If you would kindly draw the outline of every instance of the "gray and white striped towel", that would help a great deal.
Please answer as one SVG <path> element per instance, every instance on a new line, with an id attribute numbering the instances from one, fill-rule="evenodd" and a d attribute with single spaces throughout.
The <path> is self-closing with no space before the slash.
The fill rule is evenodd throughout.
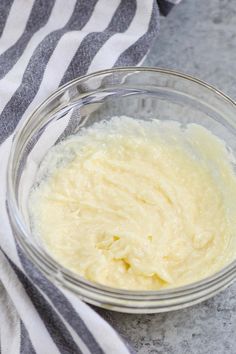
<path id="1" fill-rule="evenodd" d="M 0 0 L 0 91 L 0 170 L 0 226 L 0 346 L 2 354 L 35 353 L 43 354 L 72 353 L 93 353 L 123 354 L 131 352 L 117 334 L 94 310 L 71 294 L 65 294 L 46 279 L 24 255 L 12 236 L 5 205 L 6 179 L 6 166 L 14 130 L 19 120 L 23 120 L 38 104 L 60 85 L 80 75 L 100 69 L 125 65 L 138 65 L 142 61 L 158 31 L 159 19 L 159 12 L 165 15 L 179 0 L 87 0 Z"/>

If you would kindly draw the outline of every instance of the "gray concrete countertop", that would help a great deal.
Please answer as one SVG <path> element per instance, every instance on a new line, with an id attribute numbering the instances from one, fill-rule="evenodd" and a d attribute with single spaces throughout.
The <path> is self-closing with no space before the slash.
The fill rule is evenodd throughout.
<path id="1" fill-rule="evenodd" d="M 214 85 L 236 100 L 236 0 L 183 0 L 179 5 L 175 7 L 167 18 L 162 20 L 160 36 L 155 42 L 144 64 L 148 66 L 157 66 L 166 67 L 182 71 L 202 79 Z M 144 315 L 131 315 L 102 310 L 97 311 L 108 320 L 133 347 L 138 354 L 155 354 L 159 353 L 170 354 L 236 354 L 236 283 L 229 288 L 213 298 L 203 303 L 187 309 L 162 314 Z"/>

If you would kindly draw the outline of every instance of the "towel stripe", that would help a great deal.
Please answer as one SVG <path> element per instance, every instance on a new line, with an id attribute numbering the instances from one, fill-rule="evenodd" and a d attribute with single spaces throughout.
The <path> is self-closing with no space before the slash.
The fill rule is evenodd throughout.
<path id="1" fill-rule="evenodd" d="M 88 21 L 85 26 L 81 30 L 77 31 L 70 31 L 66 33 L 62 36 L 51 57 L 44 72 L 42 81 L 39 89 L 34 99 L 28 107 L 22 118 L 26 117 L 33 108 L 46 97 L 48 93 L 52 92 L 54 90 L 59 86 L 60 82 L 76 51 L 84 37 L 89 33 L 94 31 L 96 29 L 100 29 L 102 32 L 106 27 L 106 23 L 108 24 L 120 1 L 121 0 L 113 0 L 113 6 L 107 6 L 110 4 L 110 0 L 99 0 L 95 5 L 93 13 Z M 104 8 L 106 8 L 106 15 L 105 19 L 100 15 Z"/>
<path id="2" fill-rule="evenodd" d="M 29 334 L 23 322 L 21 320 L 20 326 L 21 324 L 21 341 L 20 350 L 20 354 L 36 354 L 36 353 L 33 346 L 29 336 Z M 15 353 L 17 354 L 17 352 Z"/>
<path id="3" fill-rule="evenodd" d="M 12 142 L 12 136 L 5 140 L 5 142 L 1 145 L 0 154 L 0 159 L 1 163 L 0 174 L 1 187 L 0 200 L 0 220 L 1 230 L 5 230 L 0 235 L 0 247 L 9 258 L 11 258 L 18 267 L 21 267 L 21 264 L 18 255 L 14 238 L 12 236 L 11 227 L 9 221 L 8 214 L 6 206 L 6 187 L 7 163 L 10 150 Z"/>
<path id="4" fill-rule="evenodd" d="M 16 43 L 2 54 L 0 57 L 0 79 L 2 79 L 6 74 L 13 66 L 24 51 L 27 45 L 27 44 L 37 30 L 44 26 L 50 16 L 55 0 L 49 0 L 43 4 L 42 0 L 35 0 L 32 10 L 23 33 Z"/>
<path id="5" fill-rule="evenodd" d="M 113 67 L 121 53 L 127 49 L 133 43 L 139 38 L 147 32 L 153 6 L 153 0 L 137 0 L 137 6 L 135 14 L 127 30 L 121 33 L 114 33 L 106 42 L 98 52 L 93 59 L 88 69 L 88 74 L 96 70 L 100 70 L 104 69 L 108 67 Z M 106 58 L 106 60 L 103 59 Z"/>
<path id="6" fill-rule="evenodd" d="M 121 33 L 126 31 L 135 15 L 136 10 L 137 6 L 136 1 L 130 0 L 122 0 L 106 29 L 102 32 L 94 32 L 89 34 L 85 37 L 77 51 L 74 56 L 60 84 L 62 85 L 76 77 L 82 76 L 87 72 L 91 62 L 97 53 L 108 39 L 115 33 Z"/>
<path id="7" fill-rule="evenodd" d="M 48 21 L 46 25 L 36 32 L 29 42 L 22 56 L 18 60 L 14 66 L 2 80 L 0 80 L 0 113 L 2 112 L 7 103 L 13 95 L 22 82 L 23 76 L 31 57 L 38 46 L 45 37 L 50 33 L 54 31 L 64 27 L 69 20 L 74 10 L 76 0 L 71 0 L 67 2 L 67 6 L 65 8 L 65 0 L 56 0 L 55 4 L 52 11 L 51 16 Z M 0 134 L 2 134 L 1 129 Z M 41 65 L 41 63 L 38 64 Z"/>
<path id="8" fill-rule="evenodd" d="M 69 21 L 63 29 L 57 30 L 47 36 L 39 45 L 32 56 L 23 76 L 23 79 L 21 84 L 5 107 L 0 117 L 0 129 L 5 138 L 11 133 L 13 132 L 17 124 L 27 108 L 35 96 L 41 83 L 46 66 L 61 36 L 68 31 L 77 30 L 82 29 L 92 14 L 94 6 L 98 0 L 91 0 L 88 5 L 85 6 L 83 0 L 79 0 L 76 4 L 74 11 Z M 81 18 L 77 15 L 82 11 L 85 15 Z M 11 116 L 11 120 L 7 119 Z"/>
<path id="9" fill-rule="evenodd" d="M 55 308 L 53 304 L 50 300 L 46 295 L 46 294 L 41 292 L 44 296 L 44 297 L 47 301 L 53 310 L 59 317 L 64 324 L 67 329 L 77 345 L 80 350 L 83 354 L 92 354 L 92 353 L 82 340 L 80 336 L 76 333 L 70 325 L 63 317 L 59 311 Z M 38 286 L 37 289 L 39 289 Z"/>
<path id="10" fill-rule="evenodd" d="M 94 317 L 94 311 L 91 307 L 86 304 L 82 302 L 78 302 L 77 296 L 69 291 L 63 289 L 63 292 L 67 298 L 72 304 L 75 309 L 79 312 L 81 317 L 92 332 L 94 336 L 97 340 L 105 352 L 108 354 L 112 353 L 113 354 L 130 354 L 130 350 L 127 347 L 124 342 L 120 337 L 118 333 L 100 316 L 96 316 L 96 320 Z M 109 333 L 109 340 L 104 334 L 105 333 Z"/>
<path id="11" fill-rule="evenodd" d="M 1 264 L 0 271 L 0 278 L 20 317 L 25 326 L 28 330 L 31 341 L 36 353 L 42 353 L 41 349 L 43 344 L 46 350 L 45 350 L 44 354 L 60 354 L 56 346 L 48 332 L 36 309 L 32 303 L 29 297 L 24 288 L 1 249 L 0 250 L 0 260 Z"/>
<path id="12" fill-rule="evenodd" d="M 22 34 L 24 32 L 27 20 L 30 14 L 32 7 L 34 3 L 34 0 L 28 0 L 28 3 L 26 7 L 25 4 L 25 0 L 17 0 L 15 1 L 14 1 L 11 8 L 2 34 L 0 37 L 0 54 L 4 53 L 6 50 L 15 44 Z M 24 8 L 24 11 L 22 11 L 22 8 Z M 12 30 L 14 27 L 14 31 Z"/>
<path id="13" fill-rule="evenodd" d="M 18 278 L 31 300 L 33 304 L 37 309 L 38 313 L 43 321 L 44 324 L 52 338 L 58 348 L 60 353 L 64 354 L 73 353 L 82 353 L 76 344 L 65 326 L 56 313 L 45 299 L 36 288 L 22 272 L 8 259 L 8 260 L 16 274 Z M 103 352 L 100 351 L 99 354 Z"/>
<path id="14" fill-rule="evenodd" d="M 26 258 L 19 247 L 17 247 L 19 256 L 21 260 L 23 266 L 26 272 L 30 277 L 34 283 L 38 285 L 41 290 L 45 293 L 52 302 L 55 307 L 67 321 L 70 325 L 81 338 L 86 345 L 88 346 L 92 353 L 98 353 L 102 351 L 98 344 L 89 330 L 71 304 L 61 292 L 58 288 L 55 287 L 52 283 L 48 281 L 40 271 L 34 267 L 30 260 Z M 65 306 L 60 306 L 63 304 Z"/>
<path id="15" fill-rule="evenodd" d="M 122 65 L 126 65 L 129 66 L 134 65 L 138 65 L 141 61 L 144 56 L 148 51 L 153 40 L 157 35 L 159 31 L 159 26 L 156 25 L 159 23 L 159 13 L 157 8 L 154 3 L 149 24 L 148 29 L 144 35 L 140 38 L 120 55 L 114 66 L 118 67 Z"/>
<path id="16" fill-rule="evenodd" d="M 0 5 L 0 38 L 2 34 L 5 27 L 6 22 L 13 2 L 15 0 L 1 0 Z"/>
<path id="17" fill-rule="evenodd" d="M 20 320 L 19 316 L 15 310 L 15 308 L 4 287 L 0 281 L 0 304 L 1 308 L 0 315 L 0 326 L 1 330 L 0 337 L 0 350 L 4 353 L 19 353 L 20 345 Z"/>

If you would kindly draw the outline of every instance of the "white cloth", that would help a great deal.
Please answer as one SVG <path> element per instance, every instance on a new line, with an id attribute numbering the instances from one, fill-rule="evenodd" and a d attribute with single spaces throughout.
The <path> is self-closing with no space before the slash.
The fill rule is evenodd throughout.
<path id="1" fill-rule="evenodd" d="M 159 8 L 165 14 L 178 0 L 161 1 L 147 0 L 23 0 L 2 0 L 0 4 L 0 157 L 1 164 L 0 175 L 0 265 L 0 346 L 2 354 L 32 353 L 43 354 L 72 353 L 93 353 L 124 354 L 130 351 L 113 328 L 90 307 L 70 293 L 64 293 L 47 280 L 26 257 L 13 238 L 6 209 L 6 167 L 14 131 L 19 121 L 23 121 L 34 108 L 60 85 L 78 76 L 95 70 L 124 65 L 137 65 L 142 61 L 158 31 L 159 19 Z"/>

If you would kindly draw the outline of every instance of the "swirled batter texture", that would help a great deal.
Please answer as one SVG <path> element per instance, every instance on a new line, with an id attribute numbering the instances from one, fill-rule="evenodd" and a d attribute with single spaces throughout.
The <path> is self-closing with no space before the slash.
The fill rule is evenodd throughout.
<path id="1" fill-rule="evenodd" d="M 199 280 L 218 271 L 235 257 L 236 179 L 233 169 L 233 159 L 222 141 L 201 125 L 190 124 L 184 129 L 177 122 L 141 121 L 126 117 L 114 117 L 111 121 L 99 123 L 77 135 L 68 139 L 51 149 L 40 168 L 40 182 L 32 191 L 29 202 L 33 232 L 42 239 L 44 244 L 53 257 L 65 267 L 92 281 L 113 287 L 127 289 L 158 289 L 168 287 L 174 287 Z"/>

